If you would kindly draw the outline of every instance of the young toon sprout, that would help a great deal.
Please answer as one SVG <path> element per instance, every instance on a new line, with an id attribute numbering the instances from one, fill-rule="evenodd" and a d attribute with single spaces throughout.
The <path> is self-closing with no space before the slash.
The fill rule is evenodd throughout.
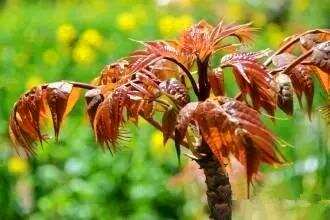
<path id="1" fill-rule="evenodd" d="M 211 60 L 215 54 L 238 50 L 243 45 L 252 40 L 255 29 L 249 23 L 241 25 L 219 23 L 214 27 L 203 20 L 181 33 L 179 39 L 172 41 L 155 41 L 141 42 L 143 48 L 132 53 L 129 57 L 106 66 L 92 85 L 74 82 L 56 82 L 38 86 L 27 92 L 14 104 L 9 123 L 9 131 L 16 150 L 21 147 L 28 156 L 35 153 L 35 141 L 43 142 L 47 136 L 40 131 L 40 122 L 48 117 L 52 118 L 56 139 L 59 133 L 61 122 L 72 108 L 78 96 L 77 89 L 87 89 L 85 96 L 90 122 L 98 143 L 111 151 L 115 151 L 120 140 L 126 138 L 121 128 L 126 121 L 137 122 L 140 116 L 156 128 L 163 132 L 165 143 L 169 138 L 174 139 L 178 156 L 180 156 L 180 146 L 188 149 L 193 153 L 193 158 L 203 170 L 206 178 L 208 204 L 210 211 L 210 219 L 231 219 L 232 205 L 232 194 L 231 187 L 225 168 L 230 165 L 229 155 L 234 156 L 246 168 L 247 184 L 249 185 L 258 171 L 260 164 L 281 165 L 284 161 L 276 147 L 277 137 L 260 121 L 261 111 L 265 110 L 273 119 L 277 106 L 289 115 L 293 115 L 293 92 L 301 103 L 302 94 L 306 96 L 307 114 L 311 117 L 314 88 L 312 75 L 319 79 L 325 93 L 329 95 L 330 53 L 330 30 L 316 29 L 292 36 L 286 39 L 278 50 L 272 53 L 268 50 L 253 52 L 237 52 L 223 56 L 215 67 L 211 66 Z M 230 69 L 234 75 L 240 91 L 234 98 L 227 97 L 224 87 L 224 69 Z M 329 102 L 321 109 L 328 122 L 330 113 Z M 156 112 L 162 113 L 162 121 L 157 121 L 154 116 Z M 298 52 L 293 54 L 294 46 Z"/>

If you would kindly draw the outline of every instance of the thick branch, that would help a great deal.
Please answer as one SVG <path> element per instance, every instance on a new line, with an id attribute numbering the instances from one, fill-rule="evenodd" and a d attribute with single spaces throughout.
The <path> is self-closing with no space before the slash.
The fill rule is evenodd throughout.
<path id="1" fill-rule="evenodd" d="M 207 75 L 208 69 L 209 56 L 202 61 L 199 59 L 197 59 L 198 74 L 199 78 L 198 77 L 199 91 L 199 95 L 198 97 L 199 101 L 203 101 L 207 99 L 209 97 L 210 93 L 210 87 Z"/>
<path id="2" fill-rule="evenodd" d="M 219 162 L 212 153 L 206 143 L 203 140 L 201 145 L 198 149 L 198 158 L 197 162 L 203 170 L 206 178 L 207 192 L 206 191 L 207 196 L 208 204 L 210 211 L 210 219 L 219 220 L 227 220 L 231 219 L 232 207 L 232 194 L 230 182 L 225 170 L 221 166 Z"/>

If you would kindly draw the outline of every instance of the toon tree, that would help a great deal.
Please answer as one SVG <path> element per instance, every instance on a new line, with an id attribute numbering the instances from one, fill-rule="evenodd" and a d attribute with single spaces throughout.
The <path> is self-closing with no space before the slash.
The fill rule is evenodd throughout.
<path id="1" fill-rule="evenodd" d="M 203 170 L 206 178 L 208 204 L 210 211 L 210 219 L 230 219 L 232 210 L 232 192 L 226 168 L 230 166 L 230 156 L 234 157 L 245 167 L 248 186 L 257 172 L 261 163 L 280 165 L 285 161 L 276 147 L 278 139 L 261 121 L 261 112 L 265 111 L 273 120 L 277 107 L 289 115 L 293 115 L 293 92 L 301 103 L 303 93 L 306 98 L 306 111 L 311 118 L 314 88 L 313 79 L 318 77 L 326 95 L 329 91 L 330 55 L 330 30 L 315 29 L 286 38 L 279 49 L 274 52 L 268 49 L 255 52 L 244 52 L 244 46 L 252 40 L 255 30 L 249 23 L 241 25 L 219 23 L 213 26 L 203 20 L 181 33 L 179 39 L 168 41 L 164 40 L 140 42 L 144 48 L 135 51 L 126 58 L 105 66 L 99 77 L 89 84 L 63 81 L 40 85 L 25 93 L 15 104 L 10 117 L 9 126 L 10 136 L 18 153 L 24 152 L 29 156 L 35 153 L 35 141 L 43 142 L 47 137 L 41 130 L 41 124 L 46 117 L 52 119 L 56 139 L 58 138 L 61 122 L 75 104 L 80 89 L 87 89 L 85 96 L 89 119 L 98 143 L 115 152 L 121 141 L 127 138 L 127 132 L 122 129 L 124 124 L 129 121 L 137 123 L 139 118 L 143 118 L 156 128 L 163 132 L 164 140 L 174 139 L 177 153 L 180 157 L 180 146 L 189 149 L 192 154 L 191 158 L 197 162 Z M 226 97 L 224 69 L 231 70 L 240 91 L 235 97 Z M 329 115 L 329 102 L 321 109 L 328 121 Z"/>

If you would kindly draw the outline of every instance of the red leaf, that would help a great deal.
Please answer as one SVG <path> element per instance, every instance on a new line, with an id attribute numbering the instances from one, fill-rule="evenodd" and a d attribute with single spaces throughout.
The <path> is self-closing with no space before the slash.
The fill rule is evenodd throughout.
<path id="1" fill-rule="evenodd" d="M 181 144 L 186 134 L 188 126 L 191 122 L 193 117 L 193 114 L 195 110 L 198 105 L 198 102 L 191 102 L 184 106 L 180 111 L 177 118 L 177 124 L 175 128 L 175 141 L 176 145 Z"/>
<path id="2" fill-rule="evenodd" d="M 313 51 L 311 61 L 312 63 L 323 71 L 329 74 L 330 74 L 330 41 L 326 41 L 317 45 L 313 48 Z"/>
<path id="3" fill-rule="evenodd" d="M 87 111 L 89 118 L 90 122 L 93 128 L 96 112 L 100 104 L 104 101 L 104 97 L 101 93 L 101 90 L 99 89 L 93 89 L 86 92 L 85 97 L 87 105 Z"/>
<path id="4" fill-rule="evenodd" d="M 10 136 L 15 145 L 23 147 L 26 154 L 29 155 L 34 153 L 34 142 L 38 140 L 42 143 L 46 135 L 42 135 L 40 129 L 40 118 L 47 116 L 46 112 L 47 108 L 49 109 L 53 123 L 55 135 L 56 139 L 57 139 L 59 132 L 61 123 L 63 119 L 75 103 L 77 99 L 77 94 L 70 83 L 62 82 L 57 82 L 33 88 L 33 89 L 23 95 L 15 105 L 11 114 L 9 124 L 9 130 Z"/>
<path id="5" fill-rule="evenodd" d="M 323 30 L 320 30 L 320 33 L 316 33 L 308 34 L 304 35 L 299 38 L 301 46 L 302 46 L 304 50 L 308 50 L 320 43 L 330 40 L 330 34 Z"/>
<path id="6" fill-rule="evenodd" d="M 129 64 L 128 61 L 124 60 L 121 60 L 117 62 L 109 65 L 106 65 L 101 72 L 101 76 L 99 77 L 97 85 L 106 85 L 111 83 L 115 83 L 119 81 L 126 73 L 127 75 L 127 69 Z"/>
<path id="7" fill-rule="evenodd" d="M 46 91 L 46 99 L 50 110 L 54 128 L 55 135 L 56 141 L 58 138 L 59 131 L 60 129 L 60 125 L 63 119 L 66 109 L 68 101 L 69 96 L 72 91 L 72 84 L 71 84 L 64 82 L 55 82 L 57 83 L 52 83 L 47 86 Z"/>
<path id="8" fill-rule="evenodd" d="M 213 153 L 218 159 L 221 164 L 232 154 L 246 167 L 248 182 L 249 184 L 257 171 L 261 162 L 272 164 L 279 164 L 283 162 L 276 150 L 275 145 L 275 137 L 262 123 L 259 117 L 259 113 L 241 102 L 219 96 L 219 97 L 198 103 L 191 103 L 192 107 L 187 107 L 190 103 L 180 111 L 177 129 L 180 128 L 181 134 L 185 134 L 185 130 L 189 123 L 196 123 L 198 126 L 204 139 L 207 143 Z"/>
<path id="9" fill-rule="evenodd" d="M 115 147 L 120 136 L 120 127 L 124 121 L 123 114 L 124 108 L 126 104 L 129 97 L 127 96 L 128 90 L 124 87 L 120 87 L 112 93 L 107 96 L 97 109 L 94 121 L 93 126 L 97 141 L 102 145 L 106 144 L 110 150 L 110 147 L 116 148 Z"/>
<path id="10" fill-rule="evenodd" d="M 291 81 L 289 76 L 288 76 L 284 74 L 280 73 L 275 76 L 274 81 L 276 89 L 277 95 L 277 104 L 286 114 L 291 115 L 293 114 L 293 90 Z"/>
<path id="11" fill-rule="evenodd" d="M 217 68 L 208 71 L 208 80 L 209 80 L 212 91 L 215 96 L 223 96 L 225 92 L 224 89 L 224 77 L 223 72 L 221 68 Z"/>
<path id="12" fill-rule="evenodd" d="M 190 98 L 189 96 L 186 87 L 178 80 L 173 78 L 168 80 L 167 80 L 160 83 L 159 86 L 160 91 L 161 91 L 171 96 L 176 103 L 181 107 L 185 106 L 190 100 Z"/>
<path id="13" fill-rule="evenodd" d="M 165 145 L 168 140 L 173 134 L 175 129 L 177 118 L 177 113 L 175 109 L 173 108 L 169 108 L 164 114 L 162 118 L 162 128 L 164 139 L 163 137 L 164 145 Z"/>
<path id="14" fill-rule="evenodd" d="M 310 119 L 311 115 L 314 92 L 314 85 L 313 81 L 311 77 L 312 73 L 313 72 L 311 67 L 304 65 L 299 64 L 288 73 L 289 76 L 291 80 L 294 90 L 298 98 L 300 104 L 301 106 L 301 98 L 303 93 L 304 93 L 306 98 L 307 104 L 307 111 Z M 277 67 L 283 67 L 289 65 L 294 59 L 295 61 L 295 56 L 291 54 L 285 53 L 278 55 L 273 58 L 273 64 Z"/>
<path id="15" fill-rule="evenodd" d="M 274 115 L 275 107 L 275 92 L 271 86 L 272 77 L 267 71 L 266 67 L 260 63 L 259 63 L 257 59 L 265 55 L 268 51 L 262 51 L 254 53 L 241 53 L 228 55 L 223 57 L 221 61 L 221 67 L 232 67 L 237 82 L 243 94 L 249 93 L 252 100 L 253 106 L 258 110 L 260 106 L 264 108 L 270 115 Z"/>

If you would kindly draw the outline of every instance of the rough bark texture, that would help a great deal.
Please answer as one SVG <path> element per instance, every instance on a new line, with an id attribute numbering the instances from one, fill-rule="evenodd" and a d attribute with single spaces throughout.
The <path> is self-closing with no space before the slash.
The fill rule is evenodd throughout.
<path id="1" fill-rule="evenodd" d="M 227 220 L 231 219 L 232 209 L 232 194 L 230 182 L 225 170 L 223 170 L 216 158 L 212 154 L 207 144 L 203 142 L 201 147 L 199 149 L 200 159 L 197 161 L 204 172 L 206 178 L 207 192 L 208 205 L 210 210 L 210 219 L 221 220 Z"/>

